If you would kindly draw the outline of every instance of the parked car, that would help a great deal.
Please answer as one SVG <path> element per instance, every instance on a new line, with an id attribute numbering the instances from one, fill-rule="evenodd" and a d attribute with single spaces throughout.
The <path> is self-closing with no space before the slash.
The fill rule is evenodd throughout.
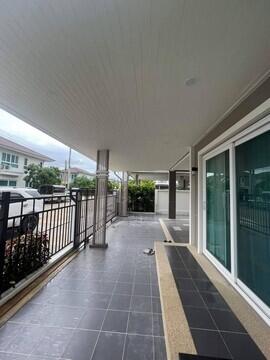
<path id="1" fill-rule="evenodd" d="M 64 201 L 66 194 L 66 187 L 62 185 L 41 185 L 38 190 L 41 195 L 46 197 L 44 201 L 48 203 L 54 203 L 54 202 L 58 203 L 62 201 Z"/>
<path id="2" fill-rule="evenodd" d="M 1 187 L 0 188 L 0 200 L 2 200 L 2 196 L 3 192 L 10 192 L 9 218 L 8 223 L 8 228 L 14 228 L 23 234 L 29 231 L 33 231 L 37 227 L 39 219 L 39 212 L 43 210 L 43 199 L 38 199 L 40 196 L 39 192 L 36 189 L 28 188 Z M 0 201 L 0 210 L 2 206 Z"/>

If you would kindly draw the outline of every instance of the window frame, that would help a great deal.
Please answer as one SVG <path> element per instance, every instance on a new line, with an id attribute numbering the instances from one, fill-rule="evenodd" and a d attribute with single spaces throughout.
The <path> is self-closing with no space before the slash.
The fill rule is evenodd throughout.
<path id="1" fill-rule="evenodd" d="M 17 185 L 17 180 L 9 180 L 8 183 L 9 185 L 8 186 L 16 187 Z M 11 182 L 14 183 L 16 184 L 14 185 L 15 184 L 11 185 Z"/>
<path id="2" fill-rule="evenodd" d="M 0 182 L 5 182 L 6 184 L 7 185 L 2 185 L 0 184 L 1 187 L 5 187 L 8 186 L 6 187 L 10 186 L 7 184 L 9 184 L 8 180 L 5 180 L 1 179 Z"/>
<path id="3" fill-rule="evenodd" d="M 3 165 L 7 165 L 14 168 L 18 168 L 19 166 L 19 156 L 14 153 L 2 152 L 2 157 L 1 164 Z"/>
<path id="4" fill-rule="evenodd" d="M 231 278 L 233 273 L 235 270 L 233 256 L 234 258 L 234 239 L 231 237 L 235 235 L 232 232 L 232 228 L 234 225 L 232 222 L 232 216 L 231 211 L 233 210 L 231 205 L 232 199 L 232 180 L 233 182 L 231 167 L 231 154 L 232 148 L 230 144 L 225 144 L 227 145 L 222 144 L 215 149 L 208 153 L 203 156 L 203 193 L 202 197 L 203 205 L 203 249 L 202 247 L 203 252 L 215 265 L 222 273 L 226 274 L 226 278 L 227 277 Z M 224 153 L 222 152 L 229 151 L 229 167 L 230 189 L 230 237 L 231 259 L 231 269 L 230 271 L 220 262 L 218 260 L 207 248 L 207 219 L 206 214 L 207 210 L 206 191 L 206 161 L 218 155 Z"/>

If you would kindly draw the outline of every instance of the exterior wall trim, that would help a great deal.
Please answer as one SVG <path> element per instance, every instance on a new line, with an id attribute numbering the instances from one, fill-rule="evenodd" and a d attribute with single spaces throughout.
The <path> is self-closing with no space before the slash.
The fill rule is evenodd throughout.
<path id="1" fill-rule="evenodd" d="M 267 100 L 269 99 L 270 87 L 270 70 L 269 70 L 259 78 L 257 82 L 253 83 L 227 111 L 198 138 L 193 145 L 196 149 L 198 151 L 203 148 L 209 143 L 214 140 L 217 136 L 223 133 L 230 128 L 245 116 L 252 112 L 256 108 Z"/>
<path id="2" fill-rule="evenodd" d="M 198 157 L 209 152 L 211 149 L 215 149 L 218 145 L 223 144 L 228 140 L 231 142 L 234 135 L 237 135 L 249 126 L 249 125 L 254 124 L 254 128 L 258 128 L 257 122 L 262 119 L 262 126 L 269 121 L 265 119 L 270 112 L 270 98 L 267 100 L 232 126 L 219 136 L 204 147 L 198 151 Z M 250 127 L 247 132 L 251 132 L 253 131 Z M 242 135 L 245 136 L 245 134 Z"/>

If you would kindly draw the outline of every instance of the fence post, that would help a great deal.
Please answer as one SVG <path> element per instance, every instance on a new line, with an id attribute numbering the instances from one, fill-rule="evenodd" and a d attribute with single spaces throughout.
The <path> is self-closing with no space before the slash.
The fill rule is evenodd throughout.
<path id="1" fill-rule="evenodd" d="M 84 247 L 86 247 L 87 238 L 88 222 L 88 207 L 89 195 L 89 191 L 88 187 L 85 191 L 85 197 L 86 195 L 85 204 L 85 228 L 84 243 Z"/>
<path id="2" fill-rule="evenodd" d="M 3 192 L 2 195 L 1 203 L 0 216 L 0 295 L 2 294 L 3 290 L 3 275 L 5 259 L 5 253 L 7 236 L 8 222 L 9 211 L 10 197 L 10 192 Z"/>
<path id="3" fill-rule="evenodd" d="M 118 214 L 118 203 L 119 205 L 118 198 L 118 192 L 116 192 L 114 196 L 114 216 L 117 216 Z"/>
<path id="4" fill-rule="evenodd" d="M 81 191 L 77 191 L 76 193 L 75 202 L 75 211 L 74 230 L 74 248 L 78 248 L 78 247 L 80 244 L 80 232 L 81 214 L 82 195 Z"/>

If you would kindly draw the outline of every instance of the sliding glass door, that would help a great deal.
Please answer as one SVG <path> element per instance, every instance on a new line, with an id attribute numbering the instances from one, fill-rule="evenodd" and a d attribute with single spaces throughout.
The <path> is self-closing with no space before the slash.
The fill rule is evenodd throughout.
<path id="1" fill-rule="evenodd" d="M 270 116 L 256 125 L 246 129 L 210 152 L 199 155 L 202 166 L 203 181 L 202 186 L 203 192 L 201 209 L 203 217 L 203 252 L 224 275 L 231 282 L 253 301 L 256 308 L 270 320 Z"/>
<path id="2" fill-rule="evenodd" d="M 238 278 L 262 300 L 266 304 L 270 307 L 270 130 L 256 137 L 235 147 L 236 163 L 236 179 L 237 201 L 237 262 Z"/>
<path id="3" fill-rule="evenodd" d="M 229 149 L 223 152 L 206 160 L 206 238 L 206 249 L 226 268 L 230 271 L 231 267 L 230 231 L 230 185 L 229 162 Z"/>

